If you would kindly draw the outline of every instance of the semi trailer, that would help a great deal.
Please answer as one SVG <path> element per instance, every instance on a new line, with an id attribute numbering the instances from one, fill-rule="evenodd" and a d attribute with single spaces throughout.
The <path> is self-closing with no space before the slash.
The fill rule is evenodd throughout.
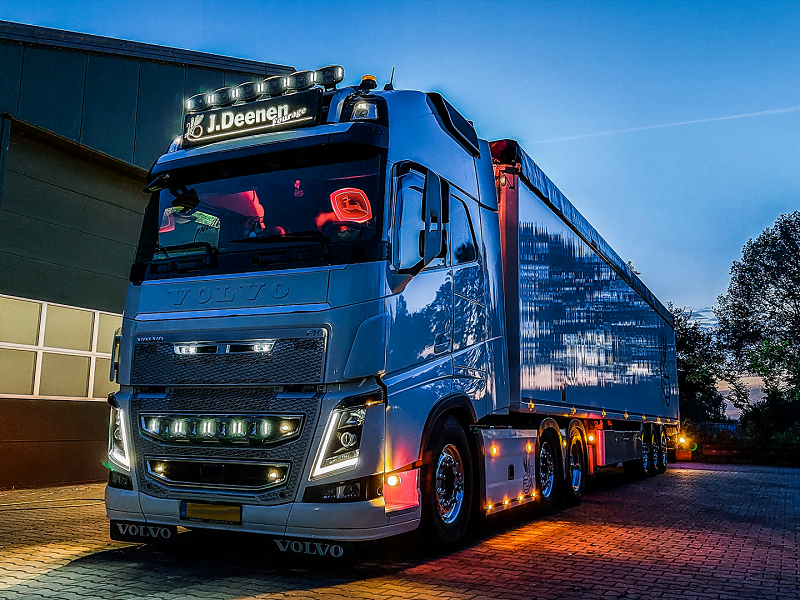
<path id="1" fill-rule="evenodd" d="M 473 125 L 440 94 L 378 87 L 374 77 L 365 76 L 358 85 L 342 87 L 344 69 L 332 66 L 200 94 L 187 100 L 184 130 L 148 172 L 146 192 L 150 194 L 126 298 L 123 324 L 114 341 L 111 376 L 121 388 L 110 396 L 109 479 L 105 497 L 112 538 L 147 542 L 174 539 L 180 526 L 267 534 L 282 551 L 341 555 L 340 543 L 383 538 L 424 527 L 446 543 L 462 539 L 472 519 L 535 502 L 544 507 L 581 502 L 588 479 L 599 467 L 622 464 L 629 475 L 643 477 L 666 471 L 668 440 L 679 428 L 673 316 L 514 140 L 480 140 Z"/>

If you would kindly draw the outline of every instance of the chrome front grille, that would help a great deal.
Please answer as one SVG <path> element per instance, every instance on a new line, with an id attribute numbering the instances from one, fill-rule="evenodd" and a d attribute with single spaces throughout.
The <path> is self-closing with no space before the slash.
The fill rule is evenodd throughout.
<path id="1" fill-rule="evenodd" d="M 213 500 L 223 493 L 235 494 L 238 501 L 252 504 L 271 505 L 292 501 L 295 497 L 309 452 L 323 393 L 279 393 L 273 388 L 180 388 L 169 390 L 166 395 L 136 394 L 131 401 L 131 422 L 135 428 L 132 434 L 140 492 L 159 498 L 196 500 Z M 302 428 L 298 436 L 283 442 L 267 445 L 235 444 L 199 444 L 164 442 L 143 435 L 140 428 L 141 416 L 150 414 L 202 415 L 206 414 L 247 415 L 261 414 L 302 416 Z M 252 477 L 258 477 L 256 465 L 279 465 L 287 469 L 281 484 L 253 483 Z M 166 460 L 175 466 L 171 476 L 159 477 L 155 470 L 158 461 L 166 466 Z M 222 469 L 220 465 L 241 465 Z M 262 471 L 268 479 L 270 471 Z"/>
<path id="2" fill-rule="evenodd" d="M 268 351 L 231 351 L 247 344 L 238 342 L 198 343 L 194 353 L 178 353 L 175 346 L 183 346 L 173 342 L 137 343 L 134 347 L 131 381 L 133 385 L 231 385 L 252 384 L 275 385 L 310 384 L 322 384 L 326 344 L 325 330 L 309 330 L 314 336 L 298 337 L 286 337 L 272 341 Z"/>

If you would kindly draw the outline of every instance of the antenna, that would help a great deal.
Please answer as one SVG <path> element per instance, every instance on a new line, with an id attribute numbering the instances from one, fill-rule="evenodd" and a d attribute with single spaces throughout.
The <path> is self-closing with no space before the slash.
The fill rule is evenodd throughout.
<path id="1" fill-rule="evenodd" d="M 385 85 L 383 89 L 388 91 L 390 90 L 394 90 L 393 83 L 393 79 L 395 71 L 395 67 L 393 65 L 392 70 L 391 76 L 390 78 L 390 82 Z"/>

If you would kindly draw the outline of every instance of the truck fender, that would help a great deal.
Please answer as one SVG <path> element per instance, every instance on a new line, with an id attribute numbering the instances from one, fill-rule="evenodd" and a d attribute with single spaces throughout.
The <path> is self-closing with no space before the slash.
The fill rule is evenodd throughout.
<path id="1" fill-rule="evenodd" d="M 474 452 L 473 457 L 473 463 L 476 470 L 474 482 L 476 487 L 474 497 L 481 507 L 485 502 L 485 480 L 484 449 L 483 444 L 479 442 L 480 437 L 470 431 L 470 426 L 477 422 L 477 417 L 471 400 L 466 395 L 456 395 L 441 399 L 435 404 L 429 414 L 424 427 L 421 440 L 419 458 L 415 465 L 421 468 L 430 457 L 426 455 L 438 423 L 448 414 L 455 413 L 457 418 L 464 427 L 467 439 Z M 468 418 L 469 422 L 464 421 Z"/>
<path id="2" fill-rule="evenodd" d="M 477 419 L 474 408 L 469 398 L 464 395 L 455 395 L 440 400 L 434 405 L 427 418 L 422 435 L 419 455 L 420 460 L 424 460 L 424 454 L 430 443 L 432 435 L 437 424 L 446 413 L 454 412 L 467 415 L 469 419 L 469 423 L 463 423 L 464 419 L 459 419 L 465 426 L 465 431 L 469 432 L 469 425 L 474 424 Z"/>
<path id="3" fill-rule="evenodd" d="M 580 434 L 584 448 L 584 461 L 588 461 L 588 448 L 587 435 L 583 421 L 576 419 L 572 419 L 567 428 L 567 444 L 569 444 L 573 433 L 576 429 Z M 568 453 L 570 448 L 563 448 L 564 455 L 565 467 L 569 459 Z M 567 476 L 565 472 L 565 478 Z"/>

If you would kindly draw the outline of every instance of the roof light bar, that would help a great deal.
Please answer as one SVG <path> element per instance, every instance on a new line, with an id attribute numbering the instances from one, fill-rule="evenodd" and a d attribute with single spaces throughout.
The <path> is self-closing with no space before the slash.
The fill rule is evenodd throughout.
<path id="1" fill-rule="evenodd" d="M 263 88 L 263 92 L 271 96 L 275 96 L 283 94 L 286 90 L 285 76 L 274 76 L 265 80 L 262 84 Z"/>
<path id="2" fill-rule="evenodd" d="M 208 94 L 203 93 L 192 96 L 186 102 L 186 108 L 188 112 L 195 112 L 203 110 L 210 107 L 208 100 Z"/>
<path id="3" fill-rule="evenodd" d="M 236 102 L 238 95 L 238 88 L 223 87 L 209 94 L 208 95 L 208 102 L 210 106 L 219 107 L 223 107 L 231 105 Z"/>
<path id="4" fill-rule="evenodd" d="M 336 85 L 344 80 L 344 70 L 342 66 L 336 65 L 331 65 L 315 70 L 315 82 L 320 85 L 321 85 L 327 90 L 335 89 Z"/>
<path id="5" fill-rule="evenodd" d="M 237 99 L 245 102 L 257 99 L 263 92 L 260 83 L 262 82 L 254 82 L 250 81 L 241 84 L 236 88 L 237 92 Z"/>
<path id="6" fill-rule="evenodd" d="M 290 75 L 285 77 L 285 84 L 287 91 L 301 91 L 309 89 L 315 85 L 315 71 L 298 71 Z"/>

